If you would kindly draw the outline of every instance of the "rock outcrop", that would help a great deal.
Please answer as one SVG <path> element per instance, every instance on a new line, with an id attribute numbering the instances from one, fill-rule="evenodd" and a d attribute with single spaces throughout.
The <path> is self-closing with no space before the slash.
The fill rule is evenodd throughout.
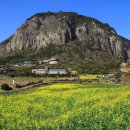
<path id="1" fill-rule="evenodd" d="M 37 14 L 28 19 L 27 20 L 16 32 L 15 34 L 1 44 L 0 49 L 0 55 L 2 56 L 16 52 L 20 51 L 29 50 L 33 50 L 37 51 L 41 48 L 45 47 L 49 44 L 54 44 L 59 45 L 66 44 L 70 44 L 75 41 L 78 41 L 79 45 L 83 45 L 87 48 L 86 49 L 91 51 L 96 50 L 104 52 L 111 57 L 113 57 L 117 59 L 126 60 L 129 58 L 130 54 L 130 41 L 118 35 L 117 35 L 116 31 L 107 24 L 104 24 L 95 19 L 88 17 L 82 16 L 75 13 L 69 12 L 65 12 L 53 13 L 49 12 L 47 13 L 43 13 Z"/>

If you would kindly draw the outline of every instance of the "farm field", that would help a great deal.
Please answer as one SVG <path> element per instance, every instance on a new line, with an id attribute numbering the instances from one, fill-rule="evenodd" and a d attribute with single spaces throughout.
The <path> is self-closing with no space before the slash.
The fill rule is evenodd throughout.
<path id="1" fill-rule="evenodd" d="M 99 84 L 93 85 L 95 84 L 56 84 L 54 85 L 50 85 L 19 92 L 8 93 L 4 93 L 0 94 L 0 129 L 3 130 L 62 130 L 130 130 L 130 85 L 110 84 Z"/>
<path id="2" fill-rule="evenodd" d="M 99 75 L 80 75 L 80 79 L 83 80 L 88 80 L 99 79 L 98 76 Z"/>
<path id="3" fill-rule="evenodd" d="M 69 78 L 65 77 L 57 77 L 59 78 L 55 77 L 36 77 L 38 78 L 34 77 L 14 77 L 12 78 L 8 76 L 4 76 L 0 75 L 0 86 L 5 83 L 7 84 L 14 89 L 15 88 L 15 84 L 26 85 L 27 83 L 32 82 L 37 82 L 41 80 L 44 82 L 50 82 L 54 80 L 63 80 L 67 79 L 72 80 L 75 78 L 71 77 L 67 77 Z M 13 79 L 15 82 L 15 83 L 14 85 L 13 83 Z M 1 92 L 1 88 L 0 90 Z"/>
<path id="4" fill-rule="evenodd" d="M 60 80 L 58 81 L 62 80 L 69 79 L 70 81 L 74 79 L 77 79 L 77 77 L 36 77 L 38 78 L 34 77 L 14 77 L 12 78 L 8 76 L 0 75 L 0 86 L 5 83 L 6 83 L 12 87 L 13 88 L 15 88 L 15 86 L 14 84 L 13 86 L 13 81 L 14 79 L 16 85 L 17 84 L 24 85 L 30 82 L 37 82 L 41 80 L 43 80 L 45 82 L 49 82 L 55 80 Z M 98 75 L 81 75 L 79 76 L 81 80 L 93 80 L 98 79 L 97 76 Z"/>

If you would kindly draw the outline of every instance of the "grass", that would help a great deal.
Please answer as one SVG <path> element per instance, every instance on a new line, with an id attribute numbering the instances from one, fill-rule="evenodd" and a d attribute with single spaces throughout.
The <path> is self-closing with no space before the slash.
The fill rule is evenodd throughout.
<path id="1" fill-rule="evenodd" d="M 1 94 L 0 97 L 0 129 L 7 130 L 5 129 L 12 130 L 70 130 L 130 130 L 130 85 L 124 85 L 124 86 L 116 84 L 115 85 L 101 84 L 91 85 L 93 84 L 56 84 L 45 87 L 41 87 L 25 91 L 9 93 Z"/>

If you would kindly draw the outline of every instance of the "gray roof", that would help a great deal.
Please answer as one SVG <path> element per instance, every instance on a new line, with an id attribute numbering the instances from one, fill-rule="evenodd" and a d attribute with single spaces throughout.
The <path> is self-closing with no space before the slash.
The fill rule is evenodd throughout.
<path id="1" fill-rule="evenodd" d="M 58 73 L 62 74 L 66 74 L 67 73 L 66 69 L 49 69 L 48 72 L 48 74 L 60 74 Z"/>

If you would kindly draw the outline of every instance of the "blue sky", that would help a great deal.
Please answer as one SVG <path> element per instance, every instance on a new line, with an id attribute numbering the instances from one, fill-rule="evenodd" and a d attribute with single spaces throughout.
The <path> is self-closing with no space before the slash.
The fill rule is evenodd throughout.
<path id="1" fill-rule="evenodd" d="M 71 11 L 76 12 L 83 15 L 89 16 L 95 18 L 104 23 L 108 23 L 111 26 L 115 28 L 118 34 L 130 39 L 130 14 L 129 16 L 130 10 L 130 0 L 0 0 L 0 42 L 4 40 L 10 36 L 11 34 L 15 33 L 16 29 L 23 23 L 24 23 L 26 19 L 37 13 L 41 12 L 52 11 L 57 12 L 62 10 L 63 11 Z"/>

